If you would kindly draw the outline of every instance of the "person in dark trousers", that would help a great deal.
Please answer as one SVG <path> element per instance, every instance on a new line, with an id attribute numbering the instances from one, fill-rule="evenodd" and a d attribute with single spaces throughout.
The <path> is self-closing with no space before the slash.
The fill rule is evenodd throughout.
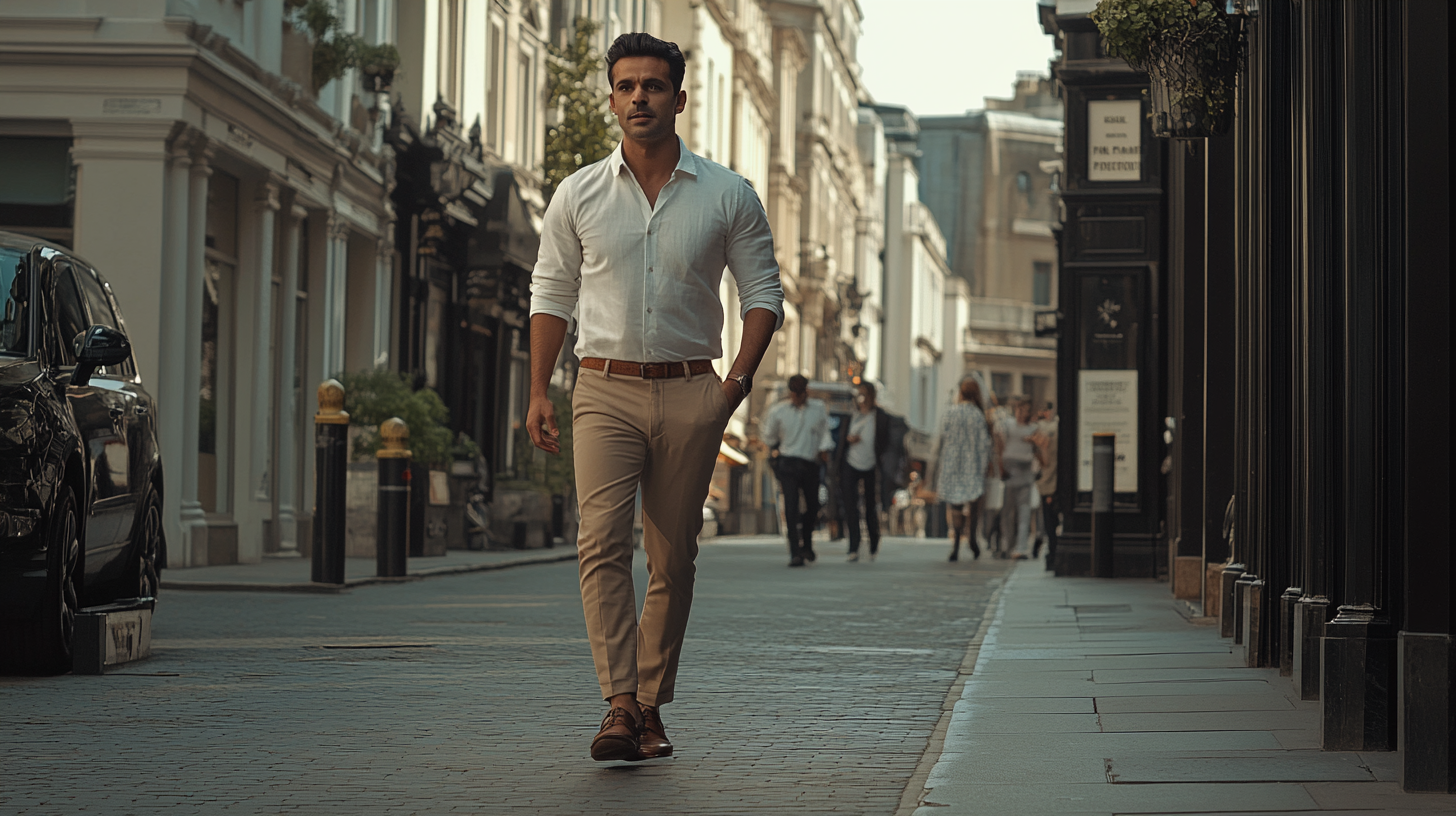
<path id="1" fill-rule="evenodd" d="M 1046 569 L 1051 570 L 1055 569 L 1055 554 L 1057 546 L 1057 530 L 1059 515 L 1056 504 L 1057 476 L 1057 420 L 1054 408 L 1049 402 L 1038 421 L 1039 429 L 1030 439 L 1035 448 L 1036 458 L 1041 469 L 1036 484 L 1041 500 L 1041 528 L 1047 543 L 1046 554 Z"/>
<path id="2" fill-rule="evenodd" d="M 873 384 L 864 382 L 859 385 L 856 397 L 858 411 L 849 421 L 847 432 L 843 434 L 834 454 L 834 468 L 838 475 L 840 501 L 849 538 L 848 561 L 858 561 L 861 541 L 860 522 L 861 488 L 863 492 L 864 515 L 869 537 L 869 560 L 876 558 L 880 539 L 879 513 L 880 507 L 877 474 L 879 463 L 888 447 L 890 434 L 890 416 L 876 404 L 877 390 Z"/>
<path id="3" fill-rule="evenodd" d="M 769 408 L 760 435 L 765 445 L 780 449 L 773 466 L 783 490 L 785 518 L 791 567 L 799 567 L 816 559 L 811 539 L 819 511 L 820 462 L 828 462 L 828 453 L 833 447 L 833 440 L 829 432 L 827 407 L 822 400 L 808 398 L 808 379 L 796 374 L 788 381 L 789 397 Z M 801 496 L 805 510 L 800 510 Z"/>

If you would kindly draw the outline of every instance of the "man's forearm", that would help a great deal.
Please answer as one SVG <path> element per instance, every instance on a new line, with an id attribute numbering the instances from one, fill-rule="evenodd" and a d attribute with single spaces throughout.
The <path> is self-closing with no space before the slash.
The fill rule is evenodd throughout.
<path id="1" fill-rule="evenodd" d="M 755 308 L 750 310 L 744 318 L 743 332 L 738 353 L 729 371 L 730 375 L 743 374 L 753 376 L 761 362 L 774 333 L 777 323 L 777 316 L 772 311 L 762 308 Z"/>
<path id="2" fill-rule="evenodd" d="M 530 322 L 531 371 L 530 394 L 532 398 L 546 396 L 553 371 L 560 354 L 567 328 L 567 322 L 558 316 L 542 313 L 532 315 Z"/>

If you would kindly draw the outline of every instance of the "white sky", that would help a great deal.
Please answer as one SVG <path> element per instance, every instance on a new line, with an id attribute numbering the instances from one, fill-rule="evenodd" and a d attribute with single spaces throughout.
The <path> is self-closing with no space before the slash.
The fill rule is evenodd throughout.
<path id="1" fill-rule="evenodd" d="M 984 96 L 1011 97 L 1017 71 L 1048 73 L 1054 40 L 1040 31 L 1035 0 L 858 0 L 864 16 L 862 37 L 858 50 L 863 82 L 876 102 L 907 105 L 916 116 L 954 114 L 983 107 Z"/>

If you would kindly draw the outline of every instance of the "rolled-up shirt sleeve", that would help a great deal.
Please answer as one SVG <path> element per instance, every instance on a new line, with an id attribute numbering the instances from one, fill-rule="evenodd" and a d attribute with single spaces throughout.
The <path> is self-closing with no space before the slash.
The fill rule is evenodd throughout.
<path id="1" fill-rule="evenodd" d="M 569 179 L 561 185 L 548 207 L 544 216 L 540 245 L 530 284 L 531 298 L 530 315 L 542 313 L 559 317 L 568 322 L 568 330 L 574 330 L 576 312 L 581 284 L 581 269 L 583 261 L 583 248 L 574 226 L 569 198 L 571 186 Z"/>
<path id="2" fill-rule="evenodd" d="M 767 309 L 776 315 L 776 329 L 781 328 L 784 320 L 783 297 L 779 268 L 774 251 L 773 239 L 766 213 L 756 193 L 747 181 L 743 180 L 738 187 L 731 230 L 726 242 L 726 265 L 737 284 L 742 318 L 753 308 Z"/>

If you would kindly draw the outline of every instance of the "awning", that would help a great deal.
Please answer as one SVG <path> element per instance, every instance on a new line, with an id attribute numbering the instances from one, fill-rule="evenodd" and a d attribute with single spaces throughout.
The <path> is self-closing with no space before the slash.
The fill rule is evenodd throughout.
<path id="1" fill-rule="evenodd" d="M 720 442 L 719 460 L 731 465 L 748 465 L 750 461 L 749 458 L 739 451 L 731 447 L 725 442 Z"/>

